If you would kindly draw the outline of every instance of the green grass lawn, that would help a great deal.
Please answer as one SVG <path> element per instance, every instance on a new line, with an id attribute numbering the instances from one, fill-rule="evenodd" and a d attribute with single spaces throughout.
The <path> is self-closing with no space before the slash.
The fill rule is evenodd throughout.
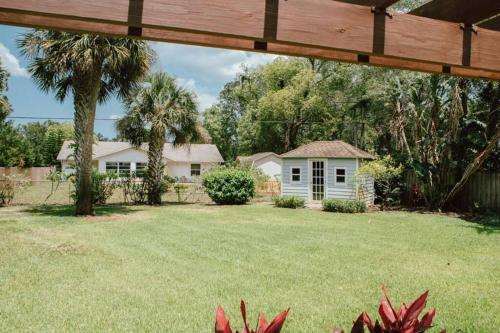
<path id="1" fill-rule="evenodd" d="M 500 228 L 469 223 L 453 217 L 404 212 L 346 215 L 307 210 L 278 209 L 264 204 L 236 207 L 222 207 L 198 205 L 173 205 L 155 208 L 141 207 L 111 207 L 98 209 L 99 216 L 90 218 L 74 218 L 68 208 L 9 207 L 0 209 L 0 332 L 127 332 L 213 332 L 214 309 L 219 303 L 225 307 L 232 321 L 240 323 L 238 308 L 240 298 L 246 299 L 253 323 L 259 310 L 271 317 L 286 307 L 292 307 L 284 332 L 327 333 L 333 325 L 347 326 L 364 309 L 374 316 L 381 296 L 380 284 L 386 285 L 395 303 L 412 300 L 425 290 L 430 289 L 429 307 L 437 307 L 436 326 L 447 328 L 449 332 L 497 332 L 500 325 Z"/>

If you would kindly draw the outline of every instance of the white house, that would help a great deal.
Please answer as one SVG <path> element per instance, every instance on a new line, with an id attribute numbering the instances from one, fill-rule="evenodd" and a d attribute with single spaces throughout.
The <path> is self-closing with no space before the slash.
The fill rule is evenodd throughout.
<path id="1" fill-rule="evenodd" d="M 191 182 L 202 175 L 205 171 L 224 162 L 223 158 L 215 145 L 209 144 L 194 144 L 175 146 L 167 143 L 164 147 L 163 152 L 163 156 L 167 174 L 182 182 Z M 93 162 L 95 169 L 102 173 L 107 172 L 128 173 L 135 172 L 139 175 L 147 166 L 148 159 L 147 154 L 148 148 L 147 144 L 143 144 L 141 147 L 137 148 L 126 142 L 100 142 L 93 145 Z M 69 146 L 74 142 L 70 141 L 65 141 L 58 155 L 57 159 L 61 162 L 62 170 L 66 173 L 74 172 L 74 166 L 73 149 Z"/>
<path id="2" fill-rule="evenodd" d="M 364 151 L 342 141 L 316 141 L 302 146 L 280 156 L 283 162 L 283 168 L 281 185 L 282 195 L 290 195 L 302 197 L 310 201 L 318 201 L 327 198 L 333 198 L 350 200 L 359 199 L 364 201 L 368 204 L 374 204 L 374 186 L 372 178 L 355 181 L 355 174 L 363 161 L 374 159 L 371 155 Z"/>
<path id="3" fill-rule="evenodd" d="M 272 179 L 280 179 L 282 171 L 282 161 L 280 157 L 276 154 L 272 152 L 262 152 L 264 153 L 259 153 L 249 156 L 239 156 L 237 159 L 238 162 L 243 165 L 247 165 L 251 167 L 261 169 L 263 173 L 267 175 Z"/>

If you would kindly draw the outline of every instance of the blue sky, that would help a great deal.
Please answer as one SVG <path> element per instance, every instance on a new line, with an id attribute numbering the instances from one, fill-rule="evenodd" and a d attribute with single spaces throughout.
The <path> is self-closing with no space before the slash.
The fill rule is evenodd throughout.
<path id="1" fill-rule="evenodd" d="M 180 84 L 191 89 L 197 94 L 200 111 L 202 111 L 216 101 L 219 92 L 225 83 L 230 80 L 241 70 L 242 66 L 254 67 L 273 60 L 275 56 L 257 53 L 217 49 L 155 42 L 150 44 L 159 56 L 152 70 L 163 70 L 177 77 Z M 16 39 L 28 29 L 0 25 L 0 57 L 2 61 L 2 66 L 8 70 L 10 74 L 8 97 L 14 109 L 12 116 L 47 117 L 73 117 L 72 99 L 67 100 L 62 104 L 56 101 L 52 93 L 46 94 L 40 91 L 30 77 L 26 69 L 28 62 L 19 53 L 16 46 Z M 113 119 L 124 113 L 121 103 L 114 98 L 105 104 L 98 107 L 97 118 Z M 115 136 L 113 121 L 96 121 L 95 130 L 109 137 Z M 14 120 L 17 124 L 27 122 L 23 120 Z"/>

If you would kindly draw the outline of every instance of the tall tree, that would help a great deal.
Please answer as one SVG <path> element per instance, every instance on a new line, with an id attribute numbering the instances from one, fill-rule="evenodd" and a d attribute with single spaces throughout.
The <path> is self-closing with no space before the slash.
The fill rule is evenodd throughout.
<path id="1" fill-rule="evenodd" d="M 68 92 L 72 92 L 74 107 L 75 131 L 75 144 L 74 151 L 76 170 L 76 215 L 83 215 L 93 214 L 93 208 L 91 191 L 92 185 L 92 147 L 94 136 L 94 124 L 97 104 L 105 102 L 114 92 L 121 98 L 127 97 L 130 90 L 134 88 L 147 72 L 153 60 L 153 53 L 146 43 L 142 41 L 124 38 L 116 38 L 55 31 L 34 30 L 22 36 L 18 43 L 20 49 L 31 61 L 29 68 L 30 74 L 44 92 L 54 91 L 57 99 L 62 102 L 68 96 Z"/>
<path id="2" fill-rule="evenodd" d="M 19 167 L 32 166 L 33 162 L 33 157 L 28 143 L 19 131 L 14 125 L 12 121 L 8 121 L 0 124 L 0 167 L 12 167 L 16 166 Z"/>
<path id="3" fill-rule="evenodd" d="M 329 117 L 330 110 L 321 96 L 319 88 L 321 77 L 308 63 L 279 59 L 261 68 L 260 80 L 265 90 L 255 103 L 249 103 L 247 111 L 242 119 L 240 126 L 241 150 L 251 154 L 262 151 L 273 151 L 279 153 L 285 152 L 296 147 L 301 143 L 309 139 L 309 130 L 312 124 L 326 121 Z"/>
<path id="4" fill-rule="evenodd" d="M 0 61 L 0 124 L 4 121 L 7 116 L 12 110 L 11 106 L 7 98 L 8 97 L 4 95 L 8 88 L 8 86 L 7 82 L 9 77 L 9 73 L 3 68 L 1 62 L 1 58 Z"/>
<path id="5" fill-rule="evenodd" d="M 163 152 L 164 146 L 167 140 L 175 145 L 188 143 L 198 140 L 200 136 L 196 98 L 193 93 L 177 85 L 175 79 L 165 73 L 160 72 L 148 76 L 143 85 L 133 89 L 129 98 L 126 99 L 126 115 L 116 123 L 118 131 L 133 144 L 137 146 L 148 141 L 148 165 L 146 177 L 148 192 L 148 203 L 152 205 L 161 204 L 161 196 L 164 173 Z"/>

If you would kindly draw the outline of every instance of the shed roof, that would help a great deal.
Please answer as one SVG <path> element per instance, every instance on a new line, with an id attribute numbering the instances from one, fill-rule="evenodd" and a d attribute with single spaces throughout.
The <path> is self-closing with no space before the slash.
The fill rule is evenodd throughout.
<path id="1" fill-rule="evenodd" d="M 194 144 L 174 146 L 172 143 L 165 143 L 163 151 L 163 157 L 169 160 L 176 162 L 224 163 L 224 160 L 216 146 L 212 144 Z M 148 151 L 148 144 L 146 143 L 137 148 L 127 142 L 100 142 L 93 145 L 93 159 L 97 160 L 103 157 L 133 148 Z M 71 160 L 73 152 L 71 145 L 74 141 L 65 141 L 58 155 L 57 159 L 61 161 L 64 160 Z"/>
<path id="2" fill-rule="evenodd" d="M 373 159 L 375 158 L 368 153 L 345 142 L 338 140 L 334 141 L 316 141 L 301 146 L 296 149 L 283 154 L 279 157 L 286 158 L 350 158 Z"/>

